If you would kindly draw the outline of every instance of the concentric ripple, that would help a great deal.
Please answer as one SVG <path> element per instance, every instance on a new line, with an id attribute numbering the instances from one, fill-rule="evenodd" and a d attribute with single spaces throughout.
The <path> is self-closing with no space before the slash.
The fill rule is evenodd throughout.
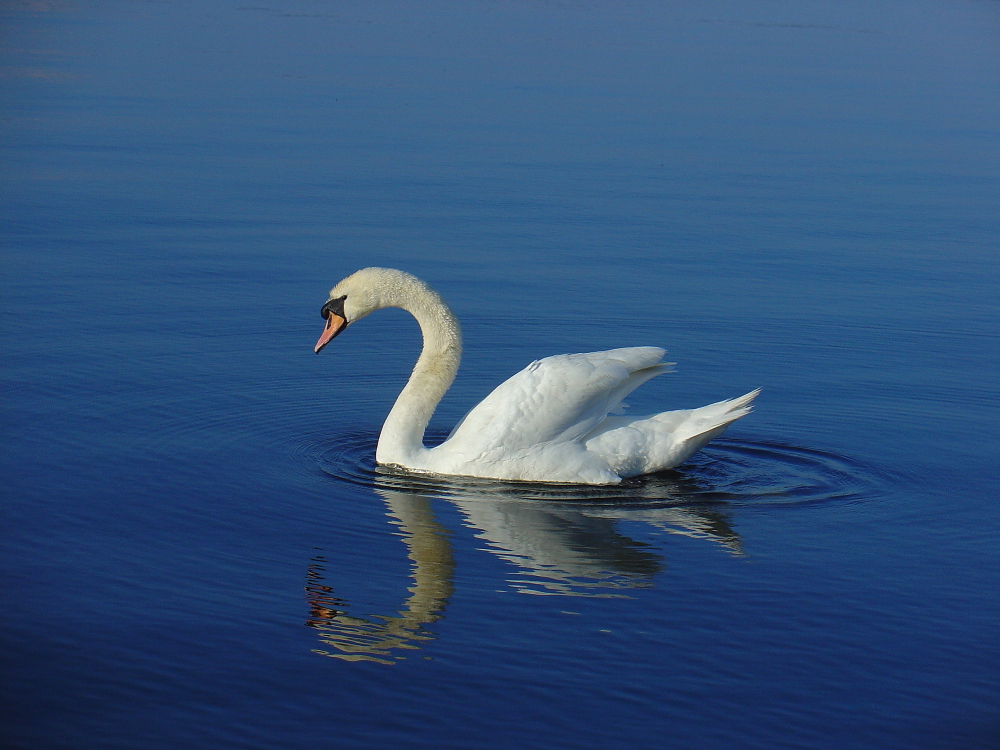
<path id="1" fill-rule="evenodd" d="M 857 460 L 829 452 L 771 442 L 724 438 L 715 440 L 678 469 L 626 480 L 619 485 L 603 486 L 548 484 L 491 480 L 468 477 L 449 477 L 406 472 L 377 466 L 374 459 L 377 434 L 360 433 L 341 435 L 338 439 L 305 445 L 305 453 L 330 477 L 360 485 L 428 495 L 467 498 L 481 496 L 604 504 L 637 503 L 673 504 L 716 503 L 739 506 L 803 505 L 864 502 L 882 496 L 892 477 Z"/>

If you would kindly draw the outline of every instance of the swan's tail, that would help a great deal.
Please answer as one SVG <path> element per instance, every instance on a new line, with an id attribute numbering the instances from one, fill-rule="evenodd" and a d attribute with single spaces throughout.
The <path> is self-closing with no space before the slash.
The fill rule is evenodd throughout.
<path id="1" fill-rule="evenodd" d="M 707 432 L 712 432 L 726 426 L 732 422 L 749 414 L 753 409 L 752 402 L 762 392 L 759 388 L 740 397 L 711 404 L 706 406 L 691 410 L 687 419 L 677 427 L 675 434 L 678 440 L 688 440 L 697 438 Z"/>
<path id="2" fill-rule="evenodd" d="M 719 402 L 692 410 L 687 418 L 677 425 L 673 433 L 674 445 L 670 453 L 669 465 L 661 468 L 671 468 L 680 464 L 724 431 L 728 425 L 753 411 L 752 402 L 762 392 L 759 388 L 738 398 Z"/>
<path id="3" fill-rule="evenodd" d="M 750 413 L 753 401 L 761 391 L 757 389 L 738 398 L 719 402 L 695 409 L 665 412 L 642 418 L 631 419 L 618 417 L 605 420 L 605 429 L 586 441 L 587 448 L 603 457 L 619 476 L 625 477 L 665 470 L 679 465 L 715 437 L 722 433 L 730 423 Z"/>

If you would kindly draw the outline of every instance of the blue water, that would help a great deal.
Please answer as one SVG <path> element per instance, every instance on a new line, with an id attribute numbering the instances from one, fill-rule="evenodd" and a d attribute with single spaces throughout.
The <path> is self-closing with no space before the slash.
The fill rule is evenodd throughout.
<path id="1" fill-rule="evenodd" d="M 563 2 L 85 2 L 0 5 L 3 395 L 0 738 L 10 748 L 314 748 L 543 749 L 678 748 L 983 749 L 1000 747 L 1000 505 L 997 462 L 1000 246 L 1000 5 L 994 1 Z M 632 345 L 662 345 L 678 366 L 629 398 L 632 413 L 697 406 L 764 387 L 757 409 L 680 469 L 611 488 L 569 488 L 399 476 L 374 467 L 377 433 L 419 350 L 419 329 L 402 311 L 383 311 L 353 326 L 318 356 L 312 353 L 328 288 L 369 264 L 404 268 L 436 286 L 463 322 L 466 352 L 458 378 L 431 424 L 433 441 L 500 381 L 540 356 Z"/>

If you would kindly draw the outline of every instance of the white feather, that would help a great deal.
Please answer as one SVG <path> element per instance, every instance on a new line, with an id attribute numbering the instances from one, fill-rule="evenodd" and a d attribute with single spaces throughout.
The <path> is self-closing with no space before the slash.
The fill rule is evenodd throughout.
<path id="1" fill-rule="evenodd" d="M 536 361 L 504 382 L 463 418 L 443 444 L 429 449 L 423 445 L 423 433 L 438 402 L 452 383 L 460 361 L 461 335 L 457 320 L 434 290 L 416 278 L 399 270 L 374 268 L 361 270 L 338 284 L 330 293 L 331 300 L 343 297 L 347 324 L 383 307 L 400 307 L 412 313 L 420 325 L 424 339 L 423 352 L 382 428 L 376 458 L 378 462 L 417 471 L 512 480 L 613 485 L 624 478 L 676 467 L 735 420 L 749 413 L 758 389 L 739 398 L 691 410 L 666 412 L 642 417 L 608 416 L 622 407 L 623 399 L 647 380 L 670 369 L 670 363 L 661 362 L 665 351 L 656 347 L 636 347 L 581 354 L 564 354 Z"/>

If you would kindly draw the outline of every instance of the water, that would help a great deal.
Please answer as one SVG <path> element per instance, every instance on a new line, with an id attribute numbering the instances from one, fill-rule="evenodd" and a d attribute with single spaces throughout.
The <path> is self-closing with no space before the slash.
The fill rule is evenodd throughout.
<path id="1" fill-rule="evenodd" d="M 4 746 L 30 748 L 994 748 L 1000 746 L 997 464 L 998 245 L 1000 241 L 1000 6 L 995 2 L 426 3 L 285 1 L 273 3 L 5 3 L 2 12 L 4 410 L 2 592 Z M 375 469 L 377 431 L 419 350 L 418 328 L 400 311 L 380 311 L 313 356 L 328 288 L 367 264 L 405 268 L 438 287 L 463 322 L 467 350 L 458 379 L 431 424 L 434 440 L 505 377 L 542 355 L 634 345 L 663 345 L 679 367 L 631 396 L 632 413 L 696 406 L 764 387 L 757 411 L 679 469 L 612 488 L 574 488 L 408 477 Z"/>

